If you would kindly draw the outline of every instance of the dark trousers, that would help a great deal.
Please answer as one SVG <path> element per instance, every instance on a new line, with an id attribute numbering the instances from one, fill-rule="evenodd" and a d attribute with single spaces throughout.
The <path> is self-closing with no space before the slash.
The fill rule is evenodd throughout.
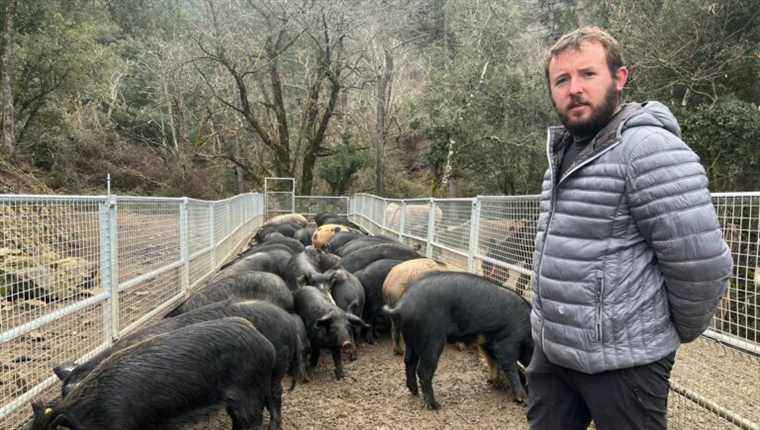
<path id="1" fill-rule="evenodd" d="M 555 365 L 549 362 L 540 349 L 536 348 L 527 371 L 529 401 L 527 414 L 531 429 L 536 430 L 560 429 L 564 430 L 587 429 L 592 419 L 599 430 L 617 429 L 667 429 L 667 403 L 670 373 L 674 363 L 675 352 L 651 364 L 604 372 L 591 375 Z"/>

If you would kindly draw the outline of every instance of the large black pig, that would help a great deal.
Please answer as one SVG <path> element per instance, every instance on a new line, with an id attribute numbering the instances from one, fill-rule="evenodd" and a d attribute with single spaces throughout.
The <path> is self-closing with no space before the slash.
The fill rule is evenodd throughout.
<path id="1" fill-rule="evenodd" d="M 300 240 L 294 237 L 286 237 L 279 233 L 272 233 L 267 236 L 261 244 L 261 245 L 270 244 L 282 244 L 288 246 L 295 253 L 304 251 L 305 246 Z"/>
<path id="2" fill-rule="evenodd" d="M 309 365 L 313 368 L 318 364 L 321 349 L 327 349 L 331 352 L 335 367 L 335 379 L 342 379 L 344 375 L 342 360 L 342 352 L 346 352 L 349 356 L 354 357 L 356 347 L 350 332 L 350 325 L 367 326 L 358 316 L 345 312 L 334 304 L 325 293 L 315 287 L 307 285 L 297 290 L 294 295 L 296 311 L 302 319 L 309 337 L 311 348 Z"/>
<path id="3" fill-rule="evenodd" d="M 303 248 L 299 249 L 289 246 L 284 243 L 272 243 L 264 242 L 264 243 L 252 245 L 247 249 L 240 253 L 237 257 L 237 259 L 256 253 L 263 252 L 268 252 L 271 250 L 283 250 L 291 253 L 291 255 L 298 253 L 303 251 Z M 236 260 L 233 261 L 220 268 L 223 268 L 231 264 Z"/>
<path id="4" fill-rule="evenodd" d="M 235 317 L 202 322 L 149 338 L 113 355 L 101 363 L 65 397 L 51 402 L 33 404 L 34 418 L 26 428 L 30 430 L 47 430 L 65 427 L 72 429 L 108 429 L 131 430 L 164 429 L 175 420 L 198 410 L 223 404 L 232 420 L 234 429 L 262 429 L 263 408 L 271 405 L 272 375 L 276 360 L 274 346 L 247 320 Z"/>
<path id="5" fill-rule="evenodd" d="M 294 238 L 300 242 L 301 242 L 304 247 L 312 244 L 311 241 L 312 236 L 317 228 L 316 224 L 310 222 L 310 224 L 297 230 L 294 235 Z"/>
<path id="6" fill-rule="evenodd" d="M 296 254 L 291 258 L 284 274 L 284 278 L 289 288 L 293 291 L 297 290 L 300 286 L 299 279 L 304 277 L 309 283 L 313 275 L 323 273 L 338 266 L 340 262 L 340 257 L 318 250 L 311 246 L 307 246 L 302 253 Z"/>
<path id="7" fill-rule="evenodd" d="M 342 231 L 335 234 L 327 243 L 324 248 L 327 252 L 334 253 L 340 248 L 346 244 L 351 241 L 359 238 L 370 237 L 361 232 L 355 231 Z"/>
<path id="8" fill-rule="evenodd" d="M 327 279 L 328 284 L 327 288 L 336 305 L 341 309 L 362 318 L 365 305 L 365 291 L 360 281 L 352 274 L 343 269 L 336 269 L 328 271 L 324 274 Z M 355 342 L 359 341 L 358 340 L 361 327 L 353 326 L 352 330 Z"/>
<path id="9" fill-rule="evenodd" d="M 293 238 L 295 231 L 302 227 L 297 224 L 284 223 L 282 224 L 265 224 L 259 228 L 254 236 L 255 241 L 260 243 L 264 241 L 268 235 L 272 233 L 277 232 L 287 237 Z"/>
<path id="10" fill-rule="evenodd" d="M 266 251 L 253 253 L 237 259 L 231 264 L 225 267 L 212 277 L 209 282 L 211 283 L 226 277 L 235 276 L 246 273 L 255 271 L 273 273 L 282 277 L 286 272 L 289 261 L 293 254 L 287 250 L 281 249 L 270 249 Z"/>
<path id="11" fill-rule="evenodd" d="M 223 278 L 210 283 L 199 291 L 192 293 L 190 297 L 169 313 L 166 317 L 172 317 L 215 302 L 220 302 L 232 298 L 240 300 L 252 300 L 256 299 L 268 301 L 288 311 L 293 311 L 293 296 L 284 281 L 277 275 L 265 272 L 249 272 Z"/>
<path id="12" fill-rule="evenodd" d="M 434 396 L 432 382 L 440 355 L 446 342 L 471 342 L 477 340 L 488 357 L 504 371 L 511 385 L 515 400 L 525 402 L 528 397 L 520 380 L 516 364 L 518 360 L 524 365 L 528 366 L 532 353 L 533 345 L 530 330 L 530 304 L 515 292 L 501 287 L 477 275 L 458 272 L 434 272 L 425 275 L 411 284 L 405 294 L 395 308 L 383 308 L 401 329 L 405 342 L 406 385 L 414 396 L 418 391 L 417 375 L 420 379 L 426 407 L 437 410 L 440 406 Z"/>
<path id="13" fill-rule="evenodd" d="M 275 410 L 269 412 L 275 418 L 274 422 L 278 427 L 281 408 L 282 387 L 281 380 L 287 372 L 292 378 L 291 390 L 295 385 L 296 380 L 305 380 L 305 366 L 304 355 L 308 346 L 302 322 L 299 318 L 270 303 L 258 300 L 241 302 L 230 300 L 207 305 L 175 317 L 161 320 L 138 330 L 120 339 L 110 347 L 78 366 L 67 364 L 56 367 L 54 371 L 62 383 L 62 397 L 66 396 L 99 364 L 115 353 L 153 336 L 170 332 L 196 323 L 230 317 L 241 317 L 251 322 L 273 345 L 276 352 L 276 362 L 272 377 L 272 406 Z"/>
<path id="14" fill-rule="evenodd" d="M 407 260 L 421 257 L 415 250 L 405 245 L 397 243 L 382 243 L 359 249 L 343 256 L 341 262 L 341 266 L 346 270 L 352 273 L 365 268 L 371 263 L 377 260 L 386 259 Z"/>
<path id="15" fill-rule="evenodd" d="M 356 238 L 346 243 L 342 246 L 336 249 L 329 251 L 341 256 L 345 256 L 357 250 L 382 243 L 397 243 L 395 240 L 381 235 L 376 235 L 372 236 L 365 236 Z"/>
<path id="16" fill-rule="evenodd" d="M 386 277 L 392 268 L 403 262 L 402 260 L 390 259 L 381 259 L 371 263 L 363 269 L 355 272 L 354 274 L 364 288 L 365 296 L 365 302 L 363 318 L 372 328 L 366 330 L 366 339 L 367 343 L 373 344 L 376 337 L 378 337 L 378 333 L 383 326 L 387 326 L 387 318 L 381 310 L 384 304 L 383 295 L 383 284 Z"/>

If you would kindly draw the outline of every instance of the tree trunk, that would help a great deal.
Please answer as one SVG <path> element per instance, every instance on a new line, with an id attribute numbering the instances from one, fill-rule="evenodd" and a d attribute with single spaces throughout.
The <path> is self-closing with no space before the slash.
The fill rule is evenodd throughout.
<path id="1" fill-rule="evenodd" d="M 13 95 L 13 84 L 15 73 L 15 52 L 13 38 L 13 19 L 16 13 L 16 0 L 8 0 L 5 10 L 5 15 L 2 40 L 2 54 L 0 60 L 0 72 L 2 76 L 2 118 L 0 118 L 0 123 L 2 138 L 2 149 L 6 154 L 11 155 L 15 152 L 16 144 L 15 115 L 15 111 Z"/>
<path id="2" fill-rule="evenodd" d="M 376 116 L 375 139 L 376 174 L 375 193 L 381 196 L 385 195 L 384 184 L 384 152 L 386 128 L 385 126 L 386 120 L 387 106 L 390 101 L 391 88 L 393 68 L 393 58 L 391 52 L 386 48 L 384 51 L 384 60 L 383 73 L 378 80 L 376 90 Z"/>
<path id="3" fill-rule="evenodd" d="M 240 165 L 235 164 L 235 170 L 236 178 L 237 182 L 238 194 L 242 194 L 247 192 L 244 179 L 244 171 Z M 235 156 L 237 159 L 241 159 L 241 147 L 240 140 L 236 138 L 235 141 Z"/>

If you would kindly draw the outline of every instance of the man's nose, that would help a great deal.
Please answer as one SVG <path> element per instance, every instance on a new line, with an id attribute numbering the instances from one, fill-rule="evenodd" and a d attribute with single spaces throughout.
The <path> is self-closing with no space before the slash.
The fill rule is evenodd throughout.
<path id="1" fill-rule="evenodd" d="M 580 94 L 582 93 L 584 88 L 582 83 L 580 79 L 570 79 L 569 84 L 569 90 L 570 94 Z"/>

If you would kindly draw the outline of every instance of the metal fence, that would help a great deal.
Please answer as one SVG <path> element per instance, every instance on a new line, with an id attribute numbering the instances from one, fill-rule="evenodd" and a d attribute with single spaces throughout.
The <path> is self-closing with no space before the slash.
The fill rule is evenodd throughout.
<path id="1" fill-rule="evenodd" d="M 266 177 L 265 180 L 264 199 L 265 209 L 265 219 L 269 219 L 275 216 L 288 213 L 293 213 L 295 208 L 295 178 Z"/>
<path id="2" fill-rule="evenodd" d="M 699 339 L 680 348 L 671 379 L 672 386 L 669 405 L 670 426 L 677 429 L 760 428 L 760 298 L 760 193 L 713 193 L 713 202 L 734 259 L 734 271 L 728 292 L 717 310 L 710 329 Z M 387 199 L 360 193 L 350 199 L 350 215 L 352 220 L 372 233 L 397 237 L 400 241 L 419 248 L 427 255 L 489 278 L 524 295 L 528 299 L 532 298 L 530 285 L 536 221 L 539 214 L 539 196 L 480 196 L 468 199 Z"/>
<path id="3" fill-rule="evenodd" d="M 264 203 L 262 194 L 245 194 L 225 200 L 211 202 L 184 198 L 162 198 L 103 196 L 38 196 L 0 195 L 0 347 L 0 429 L 14 429 L 30 415 L 29 401 L 55 395 L 59 386 L 51 368 L 66 362 L 85 360 L 111 345 L 114 340 L 150 320 L 162 316 L 219 267 L 263 221 Z"/>
<path id="4" fill-rule="evenodd" d="M 337 215 L 348 215 L 349 203 L 349 197 L 341 196 L 295 196 L 294 212 L 311 216 L 321 213 L 333 213 Z"/>

